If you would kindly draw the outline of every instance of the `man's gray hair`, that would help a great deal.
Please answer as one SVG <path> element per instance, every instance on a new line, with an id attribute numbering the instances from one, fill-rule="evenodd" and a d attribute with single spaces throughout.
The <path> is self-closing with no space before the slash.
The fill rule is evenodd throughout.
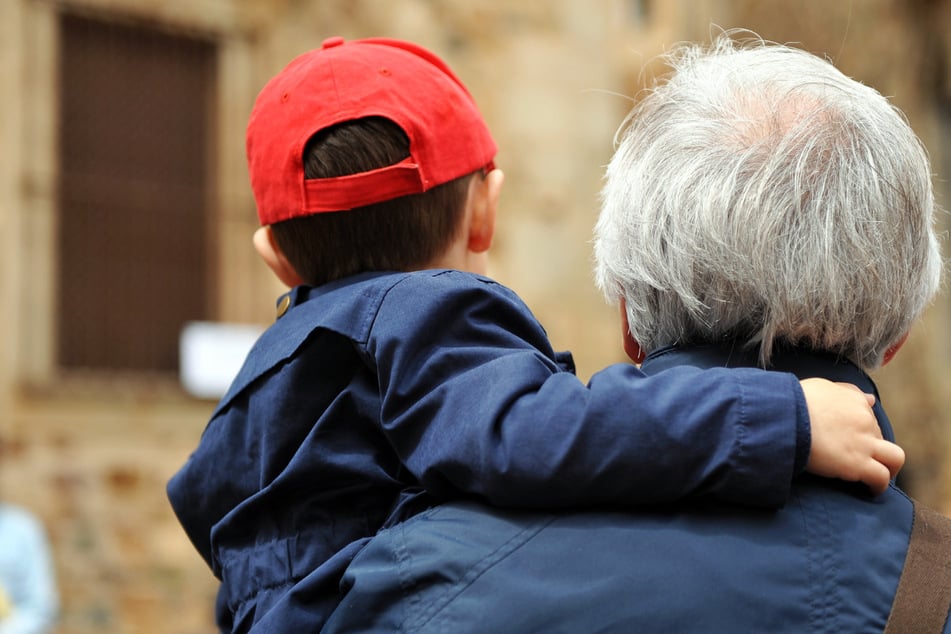
<path id="1" fill-rule="evenodd" d="M 761 349 L 761 361 L 766 364 L 775 343 L 785 342 L 842 355 L 868 371 L 880 366 L 885 351 L 903 337 L 937 292 L 943 264 L 933 226 L 934 200 L 928 155 L 902 114 L 878 92 L 843 75 L 826 60 L 797 49 L 756 40 L 738 42 L 725 33 L 708 48 L 685 44 L 665 57 L 674 72 L 645 95 L 628 116 L 607 172 L 595 235 L 596 280 L 610 301 L 624 298 L 632 337 L 647 351 L 666 345 L 735 339 Z"/>

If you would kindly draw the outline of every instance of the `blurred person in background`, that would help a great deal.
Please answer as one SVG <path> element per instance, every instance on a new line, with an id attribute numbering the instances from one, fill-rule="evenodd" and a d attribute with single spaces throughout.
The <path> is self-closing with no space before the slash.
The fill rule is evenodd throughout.
<path id="1" fill-rule="evenodd" d="M 0 502 L 0 634 L 39 634 L 52 632 L 56 622 L 58 609 L 58 595 L 50 549 L 44 529 L 40 521 L 24 509 Z"/>

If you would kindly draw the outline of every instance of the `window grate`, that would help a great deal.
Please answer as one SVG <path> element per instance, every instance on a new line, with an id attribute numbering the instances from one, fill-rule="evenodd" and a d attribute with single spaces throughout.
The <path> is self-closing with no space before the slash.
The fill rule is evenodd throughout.
<path id="1" fill-rule="evenodd" d="M 213 189 L 212 169 L 215 50 L 213 43 L 142 27 L 65 14 L 61 16 L 58 225 L 58 363 L 60 367 L 111 370 L 175 371 L 178 366 L 178 337 L 186 321 L 209 319 L 210 211 Z"/>

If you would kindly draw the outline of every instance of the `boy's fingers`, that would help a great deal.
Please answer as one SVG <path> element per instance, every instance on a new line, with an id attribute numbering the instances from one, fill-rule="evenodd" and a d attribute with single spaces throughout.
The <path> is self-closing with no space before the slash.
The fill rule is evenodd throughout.
<path id="1" fill-rule="evenodd" d="M 888 441 L 880 440 L 875 446 L 866 467 L 866 471 L 862 480 L 871 490 L 876 495 L 881 494 L 887 489 L 891 479 L 895 477 L 905 462 L 905 453 L 899 446 Z"/>
<path id="2" fill-rule="evenodd" d="M 876 400 L 874 394 L 862 392 L 860 388 L 859 388 L 853 384 L 845 382 L 837 382 L 837 386 L 838 385 L 860 392 L 865 396 L 867 402 L 870 407 L 874 405 Z"/>
<path id="3" fill-rule="evenodd" d="M 878 495 L 884 492 L 888 487 L 890 480 L 890 473 L 888 468 L 877 460 L 870 461 L 869 469 L 863 481 L 871 490 L 873 494 Z"/>
<path id="4" fill-rule="evenodd" d="M 887 441 L 881 441 L 876 447 L 873 457 L 887 468 L 892 479 L 896 476 L 903 466 L 906 458 L 905 453 L 902 448 L 895 444 Z"/>

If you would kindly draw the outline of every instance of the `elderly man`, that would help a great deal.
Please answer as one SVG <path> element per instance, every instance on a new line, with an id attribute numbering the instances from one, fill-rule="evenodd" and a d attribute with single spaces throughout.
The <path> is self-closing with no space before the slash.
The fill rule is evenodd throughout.
<path id="1" fill-rule="evenodd" d="M 889 362 L 937 290 L 942 264 L 933 227 L 934 202 L 927 155 L 903 117 L 878 92 L 844 76 L 826 61 L 796 49 L 757 41 L 739 42 L 725 34 L 707 48 L 687 44 L 668 56 L 673 73 L 638 103 L 630 116 L 608 170 L 596 235 L 597 281 L 608 297 L 622 305 L 625 351 L 650 375 L 675 366 L 758 366 L 850 383 L 867 392 L 876 392 L 868 373 Z M 913 520 L 913 502 L 894 485 L 877 497 L 858 485 L 804 474 L 798 477 L 784 509 L 768 512 L 703 500 L 629 513 L 525 514 L 462 503 L 441 506 L 378 535 L 354 560 L 344 580 L 348 592 L 328 631 L 489 632 L 881 632 L 886 625 L 906 559 Z M 893 430 L 880 403 L 875 407 L 884 438 L 893 439 Z"/>

